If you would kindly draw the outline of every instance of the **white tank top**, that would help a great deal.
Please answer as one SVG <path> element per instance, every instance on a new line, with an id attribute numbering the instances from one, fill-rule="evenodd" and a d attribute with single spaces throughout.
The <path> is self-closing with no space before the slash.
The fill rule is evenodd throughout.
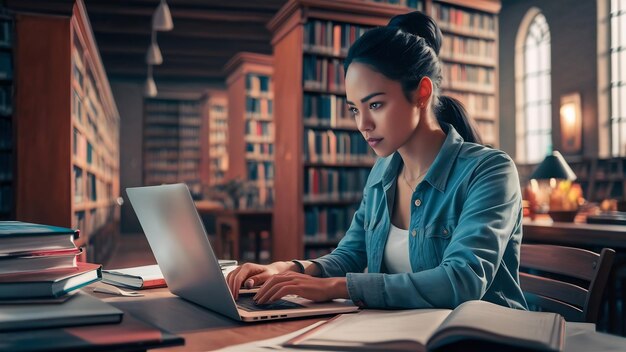
<path id="1" fill-rule="evenodd" d="M 409 250 L 408 246 L 409 238 L 409 231 L 398 228 L 391 224 L 384 252 L 384 263 L 388 273 L 411 273 L 412 270 L 409 258 Z"/>

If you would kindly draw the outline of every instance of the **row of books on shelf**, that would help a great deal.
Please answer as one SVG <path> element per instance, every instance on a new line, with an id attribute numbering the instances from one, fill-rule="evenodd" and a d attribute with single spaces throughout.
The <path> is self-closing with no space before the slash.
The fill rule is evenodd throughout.
<path id="1" fill-rule="evenodd" d="M 8 152 L 0 152 L 0 181 L 13 180 L 13 157 L 12 153 Z"/>
<path id="2" fill-rule="evenodd" d="M 210 161 L 211 166 L 213 170 L 217 170 L 226 171 L 228 168 L 228 158 L 224 157 L 218 157 L 220 158 L 215 158 Z"/>
<path id="3" fill-rule="evenodd" d="M 8 115 L 12 114 L 13 110 L 13 90 L 12 85 L 8 84 L 0 85 L 0 115 Z"/>
<path id="4" fill-rule="evenodd" d="M 494 41 L 474 38 L 463 37 L 450 35 L 442 43 L 441 52 L 441 56 L 445 58 L 456 59 L 468 59 L 481 61 L 483 63 L 489 65 L 495 65 L 496 58 L 496 46 Z"/>
<path id="5" fill-rule="evenodd" d="M 158 99 L 150 99 L 146 101 L 145 111 L 149 113 L 168 113 L 172 114 L 176 116 L 181 115 L 190 115 L 194 116 L 198 114 L 199 104 L 195 101 L 176 100 Z"/>
<path id="6" fill-rule="evenodd" d="M 211 125 L 209 129 L 212 130 L 223 130 L 228 128 L 228 121 L 225 119 L 214 119 L 212 120 L 211 121 Z"/>
<path id="7" fill-rule="evenodd" d="M 227 131 L 219 130 L 214 130 L 209 133 L 209 139 L 210 143 L 225 142 L 226 142 L 228 134 Z"/>
<path id="8" fill-rule="evenodd" d="M 305 162 L 312 162 L 335 163 L 342 162 L 347 163 L 351 162 L 360 163 L 373 163 L 375 156 L 374 152 L 369 147 L 359 132 L 337 131 L 330 130 L 324 131 L 305 129 L 304 152 L 304 158 Z"/>
<path id="9" fill-rule="evenodd" d="M 443 84 L 443 88 L 461 88 L 461 86 L 471 86 L 477 89 L 493 90 L 495 87 L 495 69 L 470 65 L 444 62 L 442 65 L 442 72 L 444 79 Z"/>
<path id="10" fill-rule="evenodd" d="M 457 99 L 462 102 L 468 113 L 472 117 L 478 116 L 485 117 L 490 117 L 495 120 L 495 95 L 460 92 L 458 91 L 450 91 L 445 93 L 447 95 Z"/>
<path id="11" fill-rule="evenodd" d="M 0 213 L 6 214 L 11 212 L 13 207 L 13 203 L 14 195 L 13 186 L 6 184 L 4 185 L 0 185 Z"/>
<path id="12" fill-rule="evenodd" d="M 82 232 L 88 236 L 95 233 L 106 224 L 114 221 L 116 209 L 116 205 L 111 203 L 110 205 L 97 207 L 86 210 L 75 211 L 73 215 L 73 220 L 72 224 L 76 224 L 76 228 L 82 229 Z"/>
<path id="13" fill-rule="evenodd" d="M 315 90 L 321 90 L 331 92 L 337 92 L 342 94 L 345 90 L 344 79 L 344 68 L 342 59 L 322 57 L 314 55 L 305 55 L 303 58 L 303 85 L 304 89 Z"/>
<path id="14" fill-rule="evenodd" d="M 11 80 L 13 77 L 13 70 L 12 53 L 10 52 L 0 52 L 0 80 Z"/>
<path id="15" fill-rule="evenodd" d="M 246 117 L 250 119 L 268 119 L 272 117 L 273 111 L 273 100 L 268 98 L 259 98 L 248 96 L 246 98 Z"/>
<path id="16" fill-rule="evenodd" d="M 95 201 L 99 200 L 98 194 L 104 194 L 104 190 L 108 187 L 109 184 L 103 182 L 97 178 L 95 174 L 83 171 L 80 167 L 75 166 L 73 167 L 74 185 L 74 195 L 76 204 L 88 200 Z"/>
<path id="17" fill-rule="evenodd" d="M 460 30 L 475 34 L 488 34 L 495 35 L 496 29 L 496 17 L 492 14 L 475 11 L 466 10 L 441 3 L 434 2 L 432 6 L 432 16 L 442 29 Z"/>
<path id="18" fill-rule="evenodd" d="M 263 157 L 264 156 L 270 156 L 270 157 L 274 155 L 274 144 L 272 143 L 246 143 L 245 150 L 247 154 L 250 154 Z"/>
<path id="19" fill-rule="evenodd" d="M 322 199 L 337 200 L 347 199 L 351 200 L 360 196 L 366 183 L 370 169 L 358 168 L 343 169 L 335 168 L 307 168 L 304 173 L 304 199 L 313 201 Z"/>
<path id="20" fill-rule="evenodd" d="M 245 234 L 241 234 L 242 238 L 240 241 L 240 257 L 242 262 L 251 262 L 263 264 L 268 264 L 271 260 L 271 237 L 269 231 L 260 231 L 259 233 L 251 232 Z"/>
<path id="21" fill-rule="evenodd" d="M 303 97 L 303 113 L 304 125 L 307 127 L 320 127 L 337 128 L 356 129 L 356 125 L 352 116 L 350 115 L 346 101 L 346 97 L 342 96 L 323 94 L 322 95 L 305 93 Z"/>
<path id="22" fill-rule="evenodd" d="M 251 136 L 263 137 L 274 138 L 274 126 L 273 122 L 269 121 L 248 120 L 245 124 L 245 131 L 246 135 Z"/>
<path id="23" fill-rule="evenodd" d="M 168 160 L 162 160 L 146 162 L 145 166 L 147 170 L 148 169 L 155 170 L 161 169 L 168 170 L 177 170 L 194 169 L 199 166 L 199 160 L 174 160 L 170 159 Z"/>
<path id="24" fill-rule="evenodd" d="M 11 47 L 13 43 L 13 22 L 11 18 L 7 17 L 2 17 L 4 18 L 0 18 L 0 47 Z"/>
<path id="25" fill-rule="evenodd" d="M 312 20 L 305 23 L 303 27 L 304 38 L 303 43 L 303 48 L 305 52 L 339 56 L 345 56 L 353 43 L 371 27 L 345 23 L 340 23 L 324 20 Z"/>
<path id="26" fill-rule="evenodd" d="M 356 205 L 352 205 L 345 207 L 317 207 L 317 206 L 305 208 L 305 239 L 305 243 L 324 242 L 334 242 L 339 240 L 343 236 L 350 226 L 353 216 L 357 209 Z"/>
<path id="27" fill-rule="evenodd" d="M 269 161 L 252 161 L 248 160 L 246 163 L 248 176 L 248 180 L 254 181 L 255 180 L 272 180 L 274 177 L 274 166 L 273 162 Z"/>
<path id="28" fill-rule="evenodd" d="M 257 96 L 262 95 L 262 93 L 269 95 L 273 92 L 273 87 L 272 80 L 270 76 L 252 73 L 246 74 L 246 93 L 250 95 Z"/>
<path id="29" fill-rule="evenodd" d="M 5 119 L 0 119 L 0 150 L 10 149 L 13 145 L 13 124 L 11 120 Z"/>
<path id="30" fill-rule="evenodd" d="M 477 130 L 479 134 L 483 140 L 483 142 L 490 143 L 494 143 L 495 139 L 496 132 L 495 131 L 496 127 L 495 122 L 491 121 L 479 120 L 475 120 Z"/>

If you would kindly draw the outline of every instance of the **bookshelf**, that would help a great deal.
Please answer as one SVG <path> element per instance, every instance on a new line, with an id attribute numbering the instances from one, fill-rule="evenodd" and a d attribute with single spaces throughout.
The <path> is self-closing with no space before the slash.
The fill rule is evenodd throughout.
<path id="1" fill-rule="evenodd" d="M 367 1 L 289 0 L 267 26 L 273 34 L 275 98 L 274 116 L 276 125 L 275 193 L 273 232 L 273 260 L 316 257 L 331 251 L 346 231 L 362 196 L 361 192 L 375 157 L 357 130 L 345 107 L 344 76 L 342 63 L 352 42 L 370 28 L 384 25 L 395 15 L 419 9 L 434 17 L 444 32 L 444 46 L 441 51 L 444 79 L 443 94 L 454 96 L 464 103 L 470 115 L 474 117 L 482 136 L 487 144 L 498 146 L 497 89 L 497 16 L 500 6 L 499 1 L 479 0 Z"/>
<path id="2" fill-rule="evenodd" d="M 274 160 L 273 83 L 272 79 L 273 69 L 273 60 L 271 56 L 253 53 L 242 52 L 234 56 L 225 66 L 227 80 L 229 103 L 228 114 L 229 140 L 234 142 L 229 144 L 229 168 L 227 174 L 228 179 L 240 178 L 248 183 L 258 193 L 242 204 L 243 208 L 262 209 L 270 209 L 273 204 L 274 194 L 273 190 Z"/>
<path id="3" fill-rule="evenodd" d="M 10 15 L 0 14 L 0 220 L 9 220 L 14 218 L 14 168 L 15 152 L 13 136 L 14 136 L 13 103 L 13 20 Z"/>
<path id="4" fill-rule="evenodd" d="M 202 120 L 200 99 L 196 98 L 172 97 L 145 98 L 144 105 L 143 151 L 144 155 L 144 186 L 177 183 L 186 183 L 193 197 L 197 199 L 201 198 L 202 188 L 200 179 L 201 145 L 200 136 Z"/>
<path id="5" fill-rule="evenodd" d="M 219 91 L 215 90 L 206 92 L 202 99 L 201 108 L 203 116 L 202 120 L 201 147 L 202 158 L 201 163 L 201 180 L 204 190 L 224 183 L 229 163 L 227 144 L 228 138 L 228 94 L 224 91 Z"/>
<path id="6" fill-rule="evenodd" d="M 15 68 L 16 166 L 19 177 L 16 181 L 16 218 L 20 220 L 76 228 L 82 232 L 76 244 L 86 249 L 84 259 L 97 262 L 107 257 L 113 249 L 115 237 L 119 231 L 119 121 L 119 116 L 93 35 L 83 2 L 75 1 L 68 16 L 52 16 L 22 13 L 15 16 L 16 39 L 15 58 L 21 64 Z"/>

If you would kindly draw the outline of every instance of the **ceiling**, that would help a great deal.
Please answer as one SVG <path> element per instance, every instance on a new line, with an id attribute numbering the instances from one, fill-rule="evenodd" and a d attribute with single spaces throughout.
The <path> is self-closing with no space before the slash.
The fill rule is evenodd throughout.
<path id="1" fill-rule="evenodd" d="M 172 16 L 174 28 L 171 32 L 157 32 L 157 42 L 161 50 L 164 63 L 154 67 L 154 77 L 158 84 L 165 82 L 182 83 L 186 82 L 213 85 L 224 85 L 225 79 L 223 68 L 227 61 L 237 53 L 243 51 L 271 54 L 271 35 L 265 25 L 288 0 L 167 0 Z M 113 79 L 144 80 L 146 75 L 145 55 L 151 39 L 151 18 L 160 0 L 84 0 L 103 62 L 109 78 Z M 74 0 L 7 0 L 7 6 L 15 10 L 24 10 L 58 14 L 66 14 Z"/>

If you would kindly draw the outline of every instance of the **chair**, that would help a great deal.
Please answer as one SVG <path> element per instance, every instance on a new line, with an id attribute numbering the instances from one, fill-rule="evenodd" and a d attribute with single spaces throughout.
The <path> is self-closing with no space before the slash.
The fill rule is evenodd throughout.
<path id="1" fill-rule="evenodd" d="M 608 248 L 603 248 L 600 254 L 590 251 L 577 248 L 552 245 L 521 244 L 520 283 L 530 309 L 555 312 L 561 314 L 567 321 L 596 323 L 604 290 L 615 255 L 615 251 Z"/>

